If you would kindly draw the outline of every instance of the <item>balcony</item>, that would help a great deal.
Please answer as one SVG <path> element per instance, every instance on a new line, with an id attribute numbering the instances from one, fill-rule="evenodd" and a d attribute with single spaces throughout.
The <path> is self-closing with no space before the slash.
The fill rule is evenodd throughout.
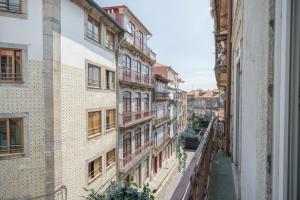
<path id="1" fill-rule="evenodd" d="M 122 159 L 120 159 L 120 172 L 124 174 L 128 172 L 129 168 L 130 169 L 141 160 L 144 156 L 148 154 L 149 152 L 153 147 L 153 140 L 149 140 L 148 142 L 144 143 L 144 145 L 135 150 L 132 154 L 130 154 L 124 158 Z"/>
<path id="2" fill-rule="evenodd" d="M 167 100 L 171 97 L 169 97 L 169 92 L 167 91 L 154 91 L 154 96 L 155 100 L 164 100 L 162 101 Z"/>
<path id="3" fill-rule="evenodd" d="M 125 46 L 146 59 L 151 62 L 155 62 L 156 60 L 156 54 L 150 49 L 146 43 L 140 43 L 139 38 L 127 32 L 125 32 L 125 40 L 124 44 Z"/>
<path id="4" fill-rule="evenodd" d="M 201 139 L 197 149 L 192 160 L 188 166 L 175 191 L 172 196 L 171 200 L 176 200 L 197 199 L 201 200 L 208 199 L 214 199 L 235 200 L 235 195 L 233 178 L 231 166 L 231 162 L 230 158 L 219 152 L 215 154 L 216 141 L 219 141 L 215 138 L 225 134 L 219 127 L 217 123 L 215 123 L 213 118 L 212 118 L 204 134 Z"/>
<path id="5" fill-rule="evenodd" d="M 153 153 L 154 156 L 156 157 L 163 149 L 171 140 L 171 138 L 169 134 L 167 133 L 169 132 L 165 132 L 164 134 L 163 141 L 161 144 L 157 145 L 155 145 Z"/>
<path id="6" fill-rule="evenodd" d="M 170 116 L 167 114 L 165 114 L 165 115 L 159 118 L 155 118 L 154 120 L 154 124 L 153 124 L 155 128 L 156 128 L 166 123 L 170 120 Z"/>
<path id="7" fill-rule="evenodd" d="M 151 119 L 152 117 L 152 112 L 149 110 L 144 110 L 142 111 L 126 113 L 121 114 L 120 120 L 121 118 L 120 127 L 121 128 L 127 128 L 129 127 L 140 123 Z"/>
<path id="8" fill-rule="evenodd" d="M 133 70 L 127 68 L 121 67 L 120 66 L 119 75 L 119 79 L 121 83 L 128 85 L 134 85 L 150 88 L 154 87 L 153 80 L 151 76 L 149 75 L 142 74 Z"/>

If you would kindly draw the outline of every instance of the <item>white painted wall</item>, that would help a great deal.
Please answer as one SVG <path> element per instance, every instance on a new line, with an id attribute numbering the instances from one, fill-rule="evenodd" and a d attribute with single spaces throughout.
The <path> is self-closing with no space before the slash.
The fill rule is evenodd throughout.
<path id="1" fill-rule="evenodd" d="M 28 55 L 29 59 L 39 60 L 43 60 L 43 28 L 42 24 L 43 16 L 43 1 L 32 1 L 28 0 L 28 19 L 22 19 L 13 17 L 9 17 L 1 16 L 0 19 L 1 28 L 0 35 L 0 42 L 15 44 L 21 44 L 28 45 Z"/>

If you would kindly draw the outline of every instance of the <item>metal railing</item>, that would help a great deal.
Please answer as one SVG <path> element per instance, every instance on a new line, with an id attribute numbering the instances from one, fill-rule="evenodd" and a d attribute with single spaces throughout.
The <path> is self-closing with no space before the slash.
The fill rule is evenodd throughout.
<path id="1" fill-rule="evenodd" d="M 9 12 L 17 13 L 21 13 L 21 3 L 16 3 L 4 2 L 0 2 L 0 11 Z"/>
<path id="2" fill-rule="evenodd" d="M 146 55 L 153 60 L 156 60 L 156 55 L 147 44 L 142 41 L 142 44 L 141 41 L 136 35 L 136 34 L 133 35 L 127 32 L 125 34 L 126 41 L 130 44 L 134 46 L 134 47 L 138 49 Z"/>
<path id="3" fill-rule="evenodd" d="M 202 200 L 207 199 L 209 182 L 209 178 L 211 169 L 212 158 L 214 149 L 215 131 L 214 123 L 214 119 L 212 118 L 204 134 L 201 139 L 197 149 L 186 171 L 180 181 L 175 191 L 172 196 L 171 200 L 185 200 L 189 199 L 198 200 Z"/>
<path id="4" fill-rule="evenodd" d="M 11 82 L 20 81 L 22 78 L 22 74 L 20 73 L 0 73 L 0 83 L 1 81 L 6 82 Z"/>
<path id="5" fill-rule="evenodd" d="M 132 166 L 137 163 L 140 159 L 150 151 L 153 146 L 153 140 L 150 140 L 145 143 L 144 144 L 144 145 L 139 147 L 133 152 L 122 159 L 120 159 L 120 170 L 124 172 L 128 170 Z"/>
<path id="6" fill-rule="evenodd" d="M 129 126 L 134 124 L 139 123 L 145 120 L 147 120 L 152 117 L 152 112 L 149 110 L 139 110 L 141 111 L 133 112 L 129 112 L 120 114 L 121 116 L 121 120 L 120 125 L 123 126 Z"/>
<path id="7" fill-rule="evenodd" d="M 167 100 L 171 97 L 169 97 L 169 92 L 167 91 L 154 91 L 154 95 L 156 100 L 160 99 L 165 100 Z"/>
<path id="8" fill-rule="evenodd" d="M 153 81 L 151 76 L 146 74 L 143 74 L 139 72 L 134 71 L 134 70 L 123 67 L 120 67 L 119 73 L 120 71 L 119 78 L 122 82 L 123 81 L 132 83 L 146 86 L 151 87 L 153 86 Z"/>
<path id="9" fill-rule="evenodd" d="M 164 115 L 159 117 L 160 118 L 155 117 L 154 120 L 154 125 L 157 125 L 161 123 L 166 122 L 169 120 L 170 120 L 170 116 L 167 114 Z"/>
<path id="10" fill-rule="evenodd" d="M 12 145 L 6 146 L 8 145 L 0 145 L 0 156 L 4 154 L 11 154 L 22 153 L 24 152 L 24 148 L 23 145 Z M 6 141 L 5 139 L 3 142 Z"/>

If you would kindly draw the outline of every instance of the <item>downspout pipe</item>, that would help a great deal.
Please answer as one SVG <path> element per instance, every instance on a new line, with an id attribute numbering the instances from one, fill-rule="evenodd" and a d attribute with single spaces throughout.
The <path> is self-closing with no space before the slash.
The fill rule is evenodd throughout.
<path id="1" fill-rule="evenodd" d="M 125 32 L 121 31 L 118 36 L 119 40 L 116 46 L 115 56 L 116 70 L 116 114 L 116 120 L 117 124 L 116 129 L 116 178 L 117 182 L 119 182 L 121 178 L 120 175 L 120 170 L 119 145 L 119 138 L 120 132 L 119 121 L 120 119 L 119 114 L 120 96 L 119 73 L 120 75 L 119 68 L 119 60 L 121 44 L 124 40 L 124 33 Z"/>
<path id="2" fill-rule="evenodd" d="M 227 45 L 227 75 L 226 98 L 227 105 L 226 108 L 226 125 L 227 123 L 226 132 L 226 152 L 228 156 L 230 155 L 231 151 L 231 74 L 232 54 L 232 45 L 231 41 L 232 31 L 232 0 L 228 0 L 228 26 Z"/>

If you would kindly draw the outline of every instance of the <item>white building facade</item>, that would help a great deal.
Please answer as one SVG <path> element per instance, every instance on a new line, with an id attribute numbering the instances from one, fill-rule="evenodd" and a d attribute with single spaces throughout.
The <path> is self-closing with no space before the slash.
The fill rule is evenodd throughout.
<path id="1" fill-rule="evenodd" d="M 1 100 L 0 113 L 0 151 L 1 199 L 54 199 L 58 192 L 65 198 L 72 199 L 77 199 L 86 194 L 83 188 L 101 191 L 105 189 L 108 182 L 116 179 L 116 64 L 115 53 L 118 35 L 123 30 L 94 1 L 72 1 L 68 0 L 38 1 L 31 1 L 23 0 L 13 4 L 8 3 L 0 9 L 0 20 L 2 30 L 0 34 L 1 69 L 0 76 L 0 96 Z M 14 174 L 17 178 L 12 178 Z"/>

